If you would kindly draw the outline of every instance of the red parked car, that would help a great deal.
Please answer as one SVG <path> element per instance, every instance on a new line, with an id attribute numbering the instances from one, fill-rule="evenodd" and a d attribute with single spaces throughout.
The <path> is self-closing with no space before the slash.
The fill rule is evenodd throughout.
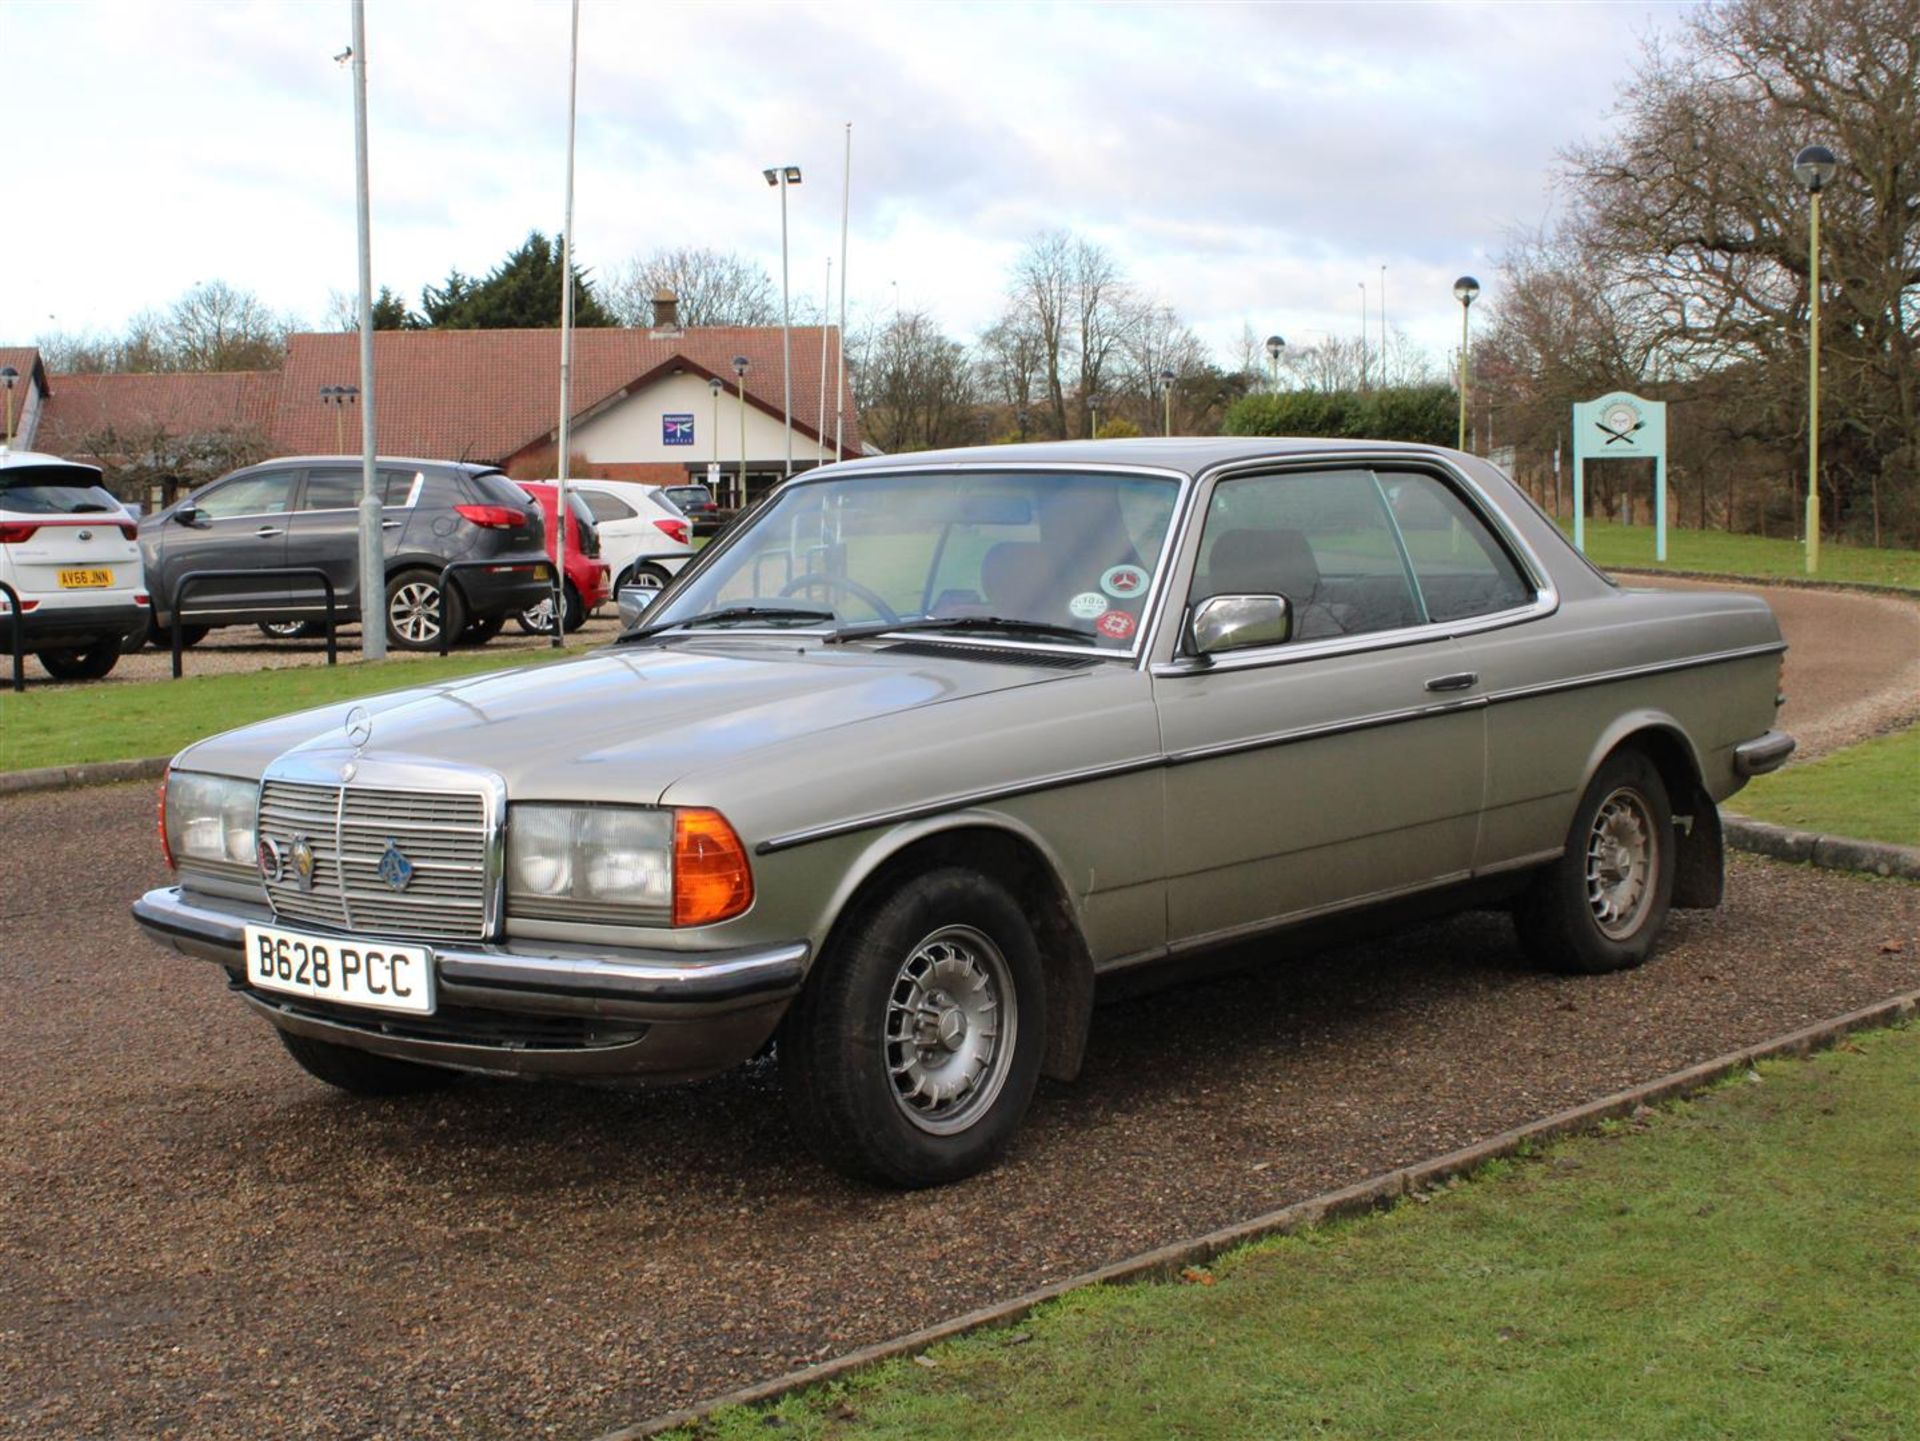
<path id="1" fill-rule="evenodd" d="M 609 567 L 600 560 L 599 536 L 591 514 L 582 499 L 570 490 L 566 534 L 565 579 L 566 631 L 578 630 L 589 614 L 608 598 L 610 587 Z M 558 485 L 552 482 L 520 482 L 521 487 L 540 504 L 544 516 L 548 556 L 555 556 L 558 531 L 555 521 L 558 503 Z M 552 601 L 548 599 L 518 615 L 517 622 L 528 633 L 550 634 L 552 629 Z"/>

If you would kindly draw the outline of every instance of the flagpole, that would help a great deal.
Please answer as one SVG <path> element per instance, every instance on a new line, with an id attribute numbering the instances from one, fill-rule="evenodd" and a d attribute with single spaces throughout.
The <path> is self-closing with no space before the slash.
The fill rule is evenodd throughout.
<path id="1" fill-rule="evenodd" d="M 826 286 L 823 304 L 821 335 L 821 354 L 819 376 L 819 411 L 816 435 L 817 443 L 817 464 L 824 464 L 824 450 L 825 446 L 824 425 L 825 396 L 826 392 L 825 375 L 828 353 L 828 328 L 825 318 L 827 310 L 832 301 L 832 281 L 833 261 L 830 255 L 826 260 Z"/>
<path id="2" fill-rule="evenodd" d="M 845 151 L 843 167 L 843 205 L 841 247 L 839 323 L 837 340 L 836 421 L 836 460 L 844 459 L 845 367 L 844 351 L 846 327 L 847 247 L 850 188 L 851 148 L 851 122 L 845 122 Z"/>
<path id="3" fill-rule="evenodd" d="M 572 0 L 564 220 L 561 242 L 562 294 L 560 325 L 560 392 L 557 434 L 558 454 L 556 525 L 556 569 L 553 616 L 553 644 L 557 648 L 564 644 L 565 596 L 566 523 L 569 512 L 569 472 L 573 291 L 570 249 L 574 225 L 574 173 L 579 15 L 579 0 Z"/>

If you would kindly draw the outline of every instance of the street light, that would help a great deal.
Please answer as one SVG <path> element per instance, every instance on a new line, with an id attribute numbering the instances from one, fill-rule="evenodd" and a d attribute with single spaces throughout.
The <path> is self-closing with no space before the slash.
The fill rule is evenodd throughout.
<path id="1" fill-rule="evenodd" d="M 1172 388 L 1177 378 L 1176 373 L 1169 367 L 1162 370 L 1159 375 L 1163 390 L 1163 435 L 1171 436 L 1171 408 Z"/>
<path id="2" fill-rule="evenodd" d="M 1837 161 L 1831 149 L 1814 144 L 1804 148 L 1794 157 L 1793 172 L 1809 192 L 1811 221 L 1809 250 L 1810 336 L 1808 474 L 1806 521 L 1806 572 L 1812 575 L 1818 571 L 1820 539 L 1820 504 L 1818 486 L 1819 442 L 1820 237 L 1820 194 L 1837 172 Z"/>
<path id="3" fill-rule="evenodd" d="M 358 387 L 349 385 L 331 386 L 322 385 L 319 389 L 322 404 L 335 407 L 336 434 L 336 454 L 344 454 L 344 408 L 347 404 L 356 402 L 359 394 Z"/>
<path id="4" fill-rule="evenodd" d="M 1469 353 L 1468 318 L 1470 307 L 1480 292 L 1479 282 L 1472 275 L 1458 277 L 1453 287 L 1453 294 L 1462 306 L 1462 341 L 1460 353 L 1460 392 L 1457 448 L 1463 451 L 1467 448 L 1468 391 L 1470 374 Z"/>
<path id="5" fill-rule="evenodd" d="M 738 480 L 738 493 L 735 498 L 735 509 L 743 508 L 746 504 L 747 486 L 747 444 L 746 439 L 747 417 L 744 389 L 744 380 L 749 368 L 749 362 L 746 356 L 738 355 L 732 359 L 732 369 L 737 378 L 739 389 L 738 401 L 740 414 L 740 464 Z"/>
<path id="6" fill-rule="evenodd" d="M 1101 401 L 1098 395 L 1090 394 L 1087 398 L 1087 404 L 1090 420 L 1090 439 L 1098 439 L 1098 412 Z"/>
<path id="7" fill-rule="evenodd" d="M 1269 372 L 1270 390 L 1277 390 L 1277 368 L 1279 359 L 1285 347 L 1284 338 L 1277 334 L 1267 337 L 1264 348 L 1269 362 Z"/>
<path id="8" fill-rule="evenodd" d="M 719 472 L 718 432 L 718 405 L 720 396 L 724 389 L 724 381 L 716 376 L 710 378 L 709 385 L 712 402 L 712 467 L 709 479 L 717 479 Z"/>
<path id="9" fill-rule="evenodd" d="M 792 404 L 787 201 L 786 194 L 789 185 L 801 183 L 803 174 L 797 165 L 785 165 L 765 169 L 762 173 L 768 185 L 779 187 L 781 203 L 782 247 L 783 335 L 783 371 L 786 438 L 785 475 L 790 478 L 793 470 L 792 453 Z"/>
<path id="10" fill-rule="evenodd" d="M 13 436 L 13 392 L 19 377 L 18 371 L 10 365 L 5 367 L 0 367 L 0 383 L 6 391 L 5 406 L 5 426 L 4 435 L 6 447 L 10 449 Z"/>

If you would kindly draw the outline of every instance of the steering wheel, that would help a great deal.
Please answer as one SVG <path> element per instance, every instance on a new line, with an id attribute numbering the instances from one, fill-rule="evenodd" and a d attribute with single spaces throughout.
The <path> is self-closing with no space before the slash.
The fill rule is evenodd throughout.
<path id="1" fill-rule="evenodd" d="M 881 620 L 890 623 L 898 622 L 901 618 L 882 597 L 866 586 L 845 578 L 818 572 L 809 572 L 789 581 L 777 594 L 783 598 L 790 597 L 803 589 L 816 585 L 844 591 L 856 597 L 873 609 Z"/>

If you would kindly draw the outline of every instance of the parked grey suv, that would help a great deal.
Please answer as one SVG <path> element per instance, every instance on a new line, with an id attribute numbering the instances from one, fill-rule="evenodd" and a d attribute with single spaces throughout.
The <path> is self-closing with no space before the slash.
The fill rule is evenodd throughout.
<path id="1" fill-rule="evenodd" d="M 141 522 L 140 542 L 153 601 L 154 638 L 165 643 L 177 585 L 192 571 L 261 572 L 196 583 L 182 605 L 183 639 L 197 642 L 212 625 L 268 623 L 271 634 L 295 634 L 303 622 L 317 633 L 325 612 L 324 589 L 315 578 L 273 573 L 284 567 L 318 567 L 330 577 L 342 620 L 359 618 L 358 511 L 362 474 L 359 457 L 281 458 L 233 472 Z M 485 560 L 498 564 L 454 573 L 447 599 L 448 626 L 457 638 L 483 642 L 497 633 L 504 620 L 550 597 L 551 573 L 540 510 L 498 468 L 453 462 L 381 457 L 375 464 L 382 492 L 387 628 L 390 645 L 407 649 L 433 649 L 440 643 L 439 576 L 449 561 Z"/>

